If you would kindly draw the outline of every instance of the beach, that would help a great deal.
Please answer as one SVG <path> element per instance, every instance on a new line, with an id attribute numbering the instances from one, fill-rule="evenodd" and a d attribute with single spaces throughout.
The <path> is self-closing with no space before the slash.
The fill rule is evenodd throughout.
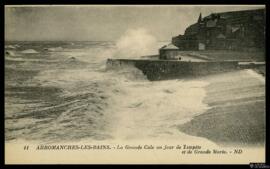
<path id="1" fill-rule="evenodd" d="M 263 146 L 265 139 L 265 78 L 260 74 L 256 73 L 256 71 L 250 69 L 242 70 L 209 76 L 200 78 L 210 83 L 205 89 L 207 94 L 203 102 L 211 107 L 204 113 L 194 117 L 192 120 L 179 126 L 179 130 L 185 133 L 192 135 L 206 138 L 220 145 L 226 145 L 230 146 L 235 145 L 250 146 Z"/>

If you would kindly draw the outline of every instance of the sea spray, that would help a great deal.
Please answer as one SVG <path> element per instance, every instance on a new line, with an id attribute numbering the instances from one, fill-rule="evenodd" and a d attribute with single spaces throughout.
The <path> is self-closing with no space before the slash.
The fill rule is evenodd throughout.
<path id="1" fill-rule="evenodd" d="M 122 85 L 122 90 L 114 95 L 113 103 L 111 108 L 115 113 L 114 119 L 115 123 L 112 124 L 112 134 L 115 138 L 130 139 L 172 138 L 177 139 L 184 135 L 177 130 L 177 125 L 181 124 L 190 120 L 196 115 L 202 113 L 208 109 L 208 106 L 202 102 L 205 95 L 204 87 L 208 84 L 200 81 L 187 81 L 169 80 L 171 81 L 149 82 L 137 82 L 125 81 L 119 84 L 121 88 Z"/>
<path id="2" fill-rule="evenodd" d="M 126 30 L 124 34 L 117 39 L 115 43 L 105 42 L 101 42 L 89 45 L 90 46 L 84 46 L 84 50 L 78 49 L 73 49 L 72 52 L 68 49 L 62 50 L 64 51 L 59 52 L 59 55 L 65 55 L 69 57 L 75 57 L 80 60 L 93 64 L 94 63 L 101 63 L 100 66 L 103 69 L 105 69 L 106 61 L 109 58 L 140 58 L 146 55 L 152 55 L 157 54 L 157 49 L 161 46 L 168 42 L 158 42 L 156 38 L 146 29 L 142 28 L 138 28 L 136 29 L 130 29 Z"/>
<path id="3" fill-rule="evenodd" d="M 185 81 L 175 80 L 155 82 L 148 81 L 141 71 L 133 67 L 126 67 L 125 69 L 105 71 L 104 68 L 106 59 L 114 55 L 117 47 L 109 48 L 102 42 L 100 48 L 92 48 L 87 44 L 80 44 L 81 48 L 73 49 L 67 46 L 62 51 L 52 52 L 48 52 L 37 49 L 42 57 L 34 57 L 40 60 L 37 65 L 31 62 L 27 64 L 16 63 L 15 70 L 19 64 L 21 72 L 23 71 L 22 75 L 25 79 L 16 80 L 16 87 L 13 81 L 5 82 L 8 87 L 6 94 L 8 108 L 5 112 L 7 118 L 5 122 L 7 131 L 6 140 L 19 139 L 38 140 L 48 142 L 52 142 L 76 140 L 86 140 L 151 139 L 189 139 L 190 137 L 182 133 L 177 130 L 177 125 L 191 119 L 195 115 L 202 113 L 208 107 L 201 102 L 205 94 L 203 89 L 206 83 L 202 81 Z M 35 74 L 24 71 L 32 68 L 38 70 Z M 48 64 L 47 60 L 53 60 L 58 63 L 53 64 Z M 56 47 L 60 44 L 56 45 L 47 46 Z M 11 111 L 11 107 L 15 107 Z"/>
<path id="4" fill-rule="evenodd" d="M 154 36 L 149 33 L 149 31 L 143 28 L 140 28 L 136 29 L 130 29 L 125 32 L 116 42 L 116 49 L 113 55 L 116 58 L 139 58 L 142 56 L 146 55 L 157 54 L 157 48 L 158 44 L 157 40 Z"/>

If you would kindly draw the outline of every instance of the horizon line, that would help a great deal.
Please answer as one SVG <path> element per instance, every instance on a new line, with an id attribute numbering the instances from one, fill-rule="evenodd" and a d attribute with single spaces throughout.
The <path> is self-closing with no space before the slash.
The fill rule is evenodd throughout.
<path id="1" fill-rule="evenodd" d="M 114 42 L 118 40 L 112 41 L 114 40 L 5 40 L 5 42 Z M 156 42 L 167 42 L 172 40 L 159 40 Z"/>

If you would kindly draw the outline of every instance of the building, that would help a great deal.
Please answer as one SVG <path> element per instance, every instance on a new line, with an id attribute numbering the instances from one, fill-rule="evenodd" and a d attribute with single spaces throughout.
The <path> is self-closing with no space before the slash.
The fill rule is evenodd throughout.
<path id="1" fill-rule="evenodd" d="M 172 44 L 167 44 L 169 45 L 166 45 L 160 48 L 159 51 L 159 59 L 164 60 L 179 60 L 181 59 L 179 55 L 178 57 L 179 48 Z"/>
<path id="2" fill-rule="evenodd" d="M 202 18 L 201 13 L 198 19 L 197 23 L 189 26 L 185 31 L 184 35 L 179 35 L 172 38 L 172 43 L 176 46 L 181 50 L 241 50 L 260 50 L 265 48 L 265 9 L 256 9 L 258 10 L 235 11 L 231 12 L 217 13 L 213 13 L 206 17 Z"/>

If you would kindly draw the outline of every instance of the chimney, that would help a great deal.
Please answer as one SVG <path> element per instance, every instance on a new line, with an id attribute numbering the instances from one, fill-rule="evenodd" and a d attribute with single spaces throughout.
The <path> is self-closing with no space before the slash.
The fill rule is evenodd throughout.
<path id="1" fill-rule="evenodd" d="M 200 14 L 197 22 L 200 23 L 202 20 L 202 16 L 200 12 Z"/>

